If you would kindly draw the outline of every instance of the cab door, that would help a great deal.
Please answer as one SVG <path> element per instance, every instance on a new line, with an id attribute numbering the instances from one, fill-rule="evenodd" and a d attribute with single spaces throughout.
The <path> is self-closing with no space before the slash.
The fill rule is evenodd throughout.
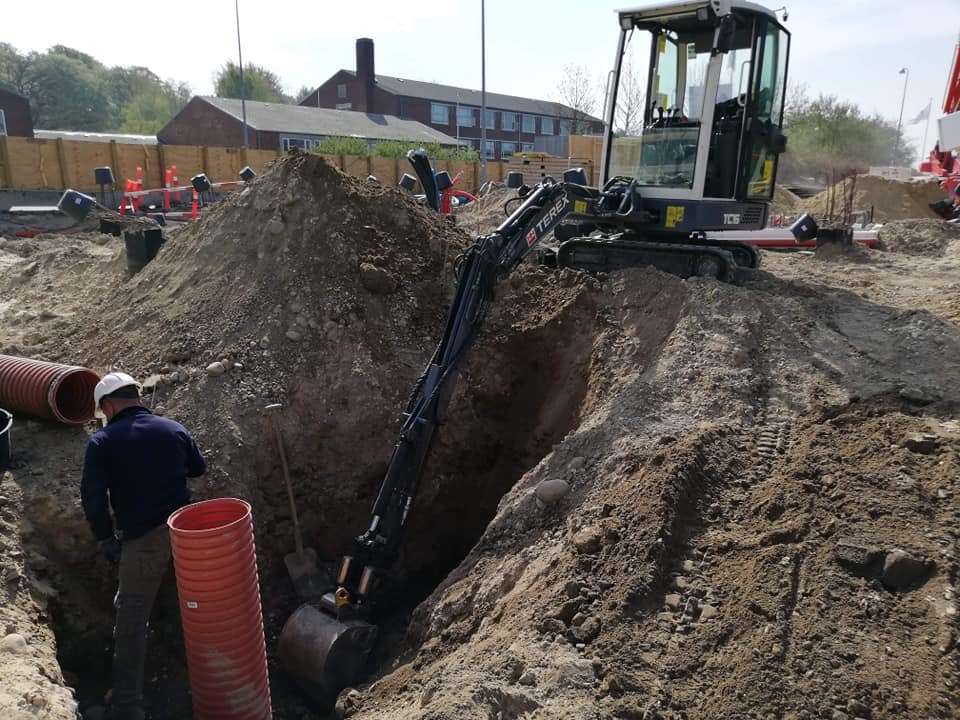
<path id="1" fill-rule="evenodd" d="M 757 43 L 754 57 L 750 92 L 748 93 L 740 171 L 738 179 L 737 198 L 742 200 L 767 201 L 772 199 L 779 158 L 786 146 L 786 139 L 782 130 L 790 40 L 789 33 L 774 23 L 766 21 L 757 35 Z"/>

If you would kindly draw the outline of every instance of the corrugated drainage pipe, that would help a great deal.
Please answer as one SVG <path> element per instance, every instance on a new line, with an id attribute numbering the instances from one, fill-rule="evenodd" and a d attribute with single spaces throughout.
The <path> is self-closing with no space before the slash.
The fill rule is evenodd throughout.
<path id="1" fill-rule="evenodd" d="M 238 499 L 224 498 L 204 501 L 186 506 L 172 514 L 168 521 L 193 702 L 194 720 L 268 720 L 272 715 L 251 509 L 250 504 Z"/>
<path id="2" fill-rule="evenodd" d="M 100 378 L 95 372 L 85 368 L 5 355 L 0 355 L 0 405 L 12 411 L 73 425 L 81 424 L 92 419 L 95 411 L 93 393 L 95 387 Z"/>

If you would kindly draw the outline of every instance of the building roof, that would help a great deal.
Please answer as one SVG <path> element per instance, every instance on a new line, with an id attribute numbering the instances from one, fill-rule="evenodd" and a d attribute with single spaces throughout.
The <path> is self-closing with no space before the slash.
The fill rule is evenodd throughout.
<path id="1" fill-rule="evenodd" d="M 246 117 L 248 125 L 255 130 L 302 135 L 311 135 L 333 137 L 354 137 L 376 140 L 393 140 L 419 142 L 453 146 L 459 144 L 456 139 L 414 120 L 401 119 L 394 116 L 333 109 L 251 101 L 246 101 Z M 242 119 L 241 100 L 200 95 L 201 100 L 238 119 Z"/>
<path id="2" fill-rule="evenodd" d="M 379 87 L 394 94 L 453 104 L 481 107 L 481 91 L 477 90 L 376 74 L 376 83 Z M 530 114 L 565 117 L 572 117 L 575 112 L 572 108 L 561 103 L 490 92 L 486 92 L 486 104 L 488 108 L 505 110 Z M 581 115 L 582 118 L 602 123 L 601 119 L 591 115 Z M 355 77 L 356 72 L 349 70 L 341 70 Z"/>
<path id="3" fill-rule="evenodd" d="M 92 142 L 106 142 L 115 141 L 120 144 L 156 145 L 158 141 L 156 135 L 148 135 L 78 131 L 54 130 L 48 130 L 36 129 L 33 137 L 40 139 L 59 139 Z"/>

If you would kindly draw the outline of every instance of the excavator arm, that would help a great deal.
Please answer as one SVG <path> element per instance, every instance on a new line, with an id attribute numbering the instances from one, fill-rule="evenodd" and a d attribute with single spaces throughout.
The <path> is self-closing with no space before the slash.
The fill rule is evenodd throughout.
<path id="1" fill-rule="evenodd" d="M 280 655 L 283 665 L 305 691 L 319 701 L 326 702 L 360 675 L 375 640 L 377 627 L 366 620 L 367 610 L 379 576 L 395 561 L 427 457 L 454 389 L 458 368 L 479 333 L 496 284 L 505 277 L 570 213 L 587 214 L 601 193 L 586 186 L 582 171 L 568 171 L 568 181 L 560 182 L 547 178 L 532 189 L 524 188 L 521 205 L 491 234 L 479 237 L 458 260 L 456 292 L 447 317 L 443 335 L 427 367 L 414 386 L 403 412 L 400 433 L 373 507 L 369 527 L 353 541 L 353 553 L 342 558 L 335 589 L 324 595 L 317 604 L 303 604 L 288 620 L 280 637 Z M 415 155 L 410 158 L 415 167 L 422 160 Z"/>

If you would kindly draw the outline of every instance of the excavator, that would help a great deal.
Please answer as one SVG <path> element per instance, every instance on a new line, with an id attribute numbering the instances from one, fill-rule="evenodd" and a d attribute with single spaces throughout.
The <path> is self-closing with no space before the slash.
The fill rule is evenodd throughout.
<path id="1" fill-rule="evenodd" d="M 552 233 L 556 246 L 543 251 L 542 262 L 596 273 L 647 265 L 685 277 L 705 276 L 736 284 L 758 267 L 759 257 L 754 247 L 722 239 L 723 230 L 762 229 L 773 192 L 779 156 L 787 147 L 782 125 L 790 36 L 774 11 L 744 0 L 675 0 L 617 12 L 620 34 L 604 107 L 605 130 L 600 187 L 589 187 L 583 169 L 568 169 L 560 179 L 544 178 L 532 188 L 519 182 L 520 203 L 494 232 L 478 237 L 458 260 L 454 295 L 440 342 L 404 406 L 399 435 L 366 528 L 354 540 L 330 588 L 319 600 L 300 605 L 285 623 L 278 645 L 282 667 L 308 695 L 324 705 L 362 677 L 377 636 L 376 596 L 384 576 L 397 558 L 424 466 L 454 389 L 459 367 L 480 332 L 497 286 Z M 645 58 L 647 95 L 638 105 L 643 122 L 624 123 L 624 66 L 635 57 Z M 423 151 L 414 151 L 409 157 L 428 197 L 439 192 Z"/>

